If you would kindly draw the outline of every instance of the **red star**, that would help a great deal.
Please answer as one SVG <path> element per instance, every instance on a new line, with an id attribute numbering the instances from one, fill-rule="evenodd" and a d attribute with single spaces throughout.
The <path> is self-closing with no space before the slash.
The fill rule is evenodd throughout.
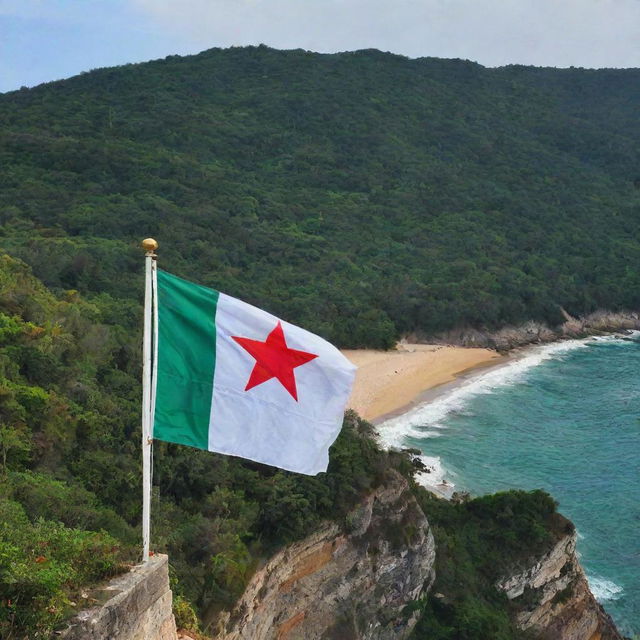
<path id="1" fill-rule="evenodd" d="M 277 379 L 296 401 L 298 400 L 294 369 L 318 357 L 318 355 L 298 350 L 291 349 L 287 346 L 283 330 L 280 321 L 277 326 L 271 331 L 264 342 L 242 337 L 231 336 L 233 340 L 245 349 L 256 361 L 244 391 L 246 391 L 273 378 Z"/>

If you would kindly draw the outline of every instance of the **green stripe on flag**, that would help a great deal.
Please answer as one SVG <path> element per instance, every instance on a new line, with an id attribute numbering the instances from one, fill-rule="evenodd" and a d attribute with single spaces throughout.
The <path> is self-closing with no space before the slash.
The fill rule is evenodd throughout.
<path id="1" fill-rule="evenodd" d="M 216 333 L 215 318 L 219 292 L 191 283 L 162 271 L 158 270 L 158 377 L 153 437 L 162 440 L 207 449 L 216 353 Z"/>

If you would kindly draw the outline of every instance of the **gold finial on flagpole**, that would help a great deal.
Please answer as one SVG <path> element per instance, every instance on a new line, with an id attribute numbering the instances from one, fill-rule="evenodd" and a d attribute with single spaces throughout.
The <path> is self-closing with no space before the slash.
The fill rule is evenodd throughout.
<path id="1" fill-rule="evenodd" d="M 145 238 L 141 243 L 142 248 L 148 253 L 153 253 L 159 247 L 158 243 L 155 239 L 151 238 Z"/>

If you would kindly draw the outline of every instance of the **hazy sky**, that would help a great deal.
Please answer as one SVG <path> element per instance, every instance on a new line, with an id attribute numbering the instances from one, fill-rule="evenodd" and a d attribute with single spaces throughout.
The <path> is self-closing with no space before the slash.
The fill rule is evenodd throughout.
<path id="1" fill-rule="evenodd" d="M 300 48 L 324 52 L 374 48 L 415 57 L 426 56 L 466 58 L 490 66 L 518 63 L 543 66 L 640 67 L 640 0 L 0 0 L 0 92 L 66 77 L 89 69 L 157 58 L 176 53 L 185 55 L 209 48 L 262 43 L 282 49 Z"/>

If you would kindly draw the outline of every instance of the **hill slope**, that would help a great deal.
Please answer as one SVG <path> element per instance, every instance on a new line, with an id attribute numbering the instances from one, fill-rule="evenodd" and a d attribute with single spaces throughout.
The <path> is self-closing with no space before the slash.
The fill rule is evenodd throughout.
<path id="1" fill-rule="evenodd" d="M 490 69 L 458 60 L 410 59 L 374 51 L 329 55 L 254 47 L 222 50 L 91 72 L 71 79 L 0 96 L 0 218 L 3 247 L 32 265 L 37 276 L 51 287 L 126 297 L 140 297 L 140 260 L 134 243 L 148 234 L 159 238 L 163 268 L 252 301 L 345 345 L 390 345 L 398 332 L 417 330 L 430 333 L 462 325 L 494 327 L 527 319 L 560 320 L 559 305 L 576 315 L 599 307 L 640 309 L 638 222 L 640 218 L 640 70 L 562 70 L 513 67 Z"/>

